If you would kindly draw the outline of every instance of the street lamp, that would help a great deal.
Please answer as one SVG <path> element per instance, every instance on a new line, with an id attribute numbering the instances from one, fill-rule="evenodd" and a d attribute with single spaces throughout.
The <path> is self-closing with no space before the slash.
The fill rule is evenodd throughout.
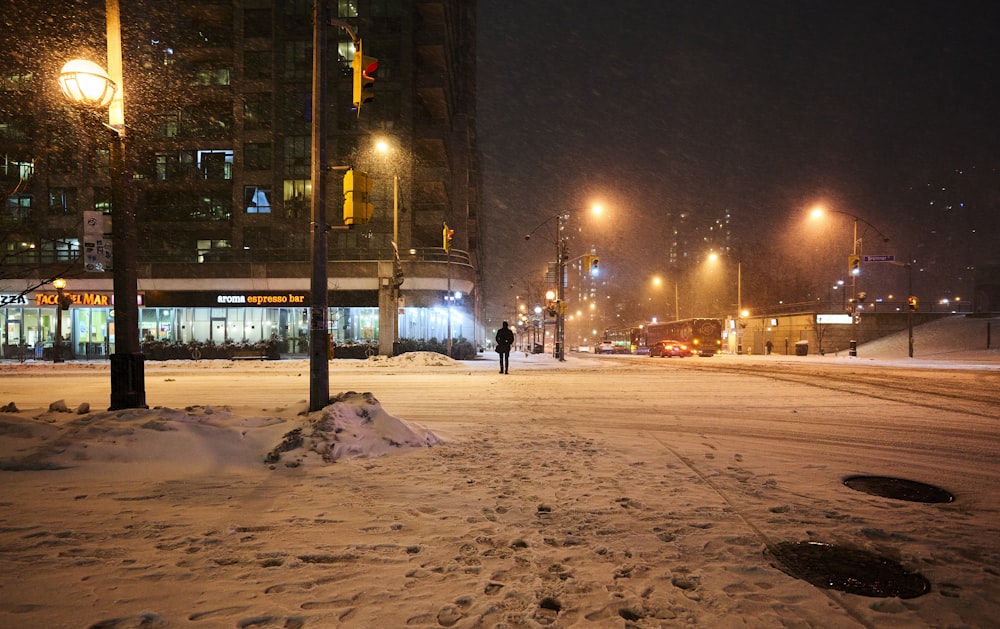
<path id="1" fill-rule="evenodd" d="M 743 352 L 742 340 L 744 338 L 742 333 L 746 326 L 745 319 L 749 316 L 749 312 L 743 309 L 742 302 L 742 261 L 737 261 L 737 280 L 736 321 L 738 325 L 737 334 L 737 354 L 742 356 Z M 708 254 L 708 260 L 713 264 L 721 259 L 721 255 L 714 251 Z"/>
<path id="2" fill-rule="evenodd" d="M 742 262 L 738 260 L 737 269 L 737 314 L 740 327 L 737 334 L 737 351 L 738 355 L 743 355 L 743 348 L 742 344 L 743 336 L 742 332 L 745 327 L 745 319 L 748 315 L 748 312 L 743 310 L 742 303 Z"/>
<path id="3" fill-rule="evenodd" d="M 884 242 L 889 242 L 889 238 L 869 222 L 853 214 L 838 210 L 829 210 L 821 206 L 813 209 L 810 215 L 814 218 L 822 217 L 827 211 L 849 216 L 853 222 L 853 234 L 852 253 L 848 262 L 848 266 L 852 281 L 852 296 L 850 310 L 852 330 L 852 337 L 850 344 L 849 356 L 857 357 L 857 321 L 858 315 L 857 308 L 858 300 L 857 277 L 860 273 L 860 260 L 861 242 L 858 235 L 858 223 L 862 222 L 881 236 Z"/>
<path id="4" fill-rule="evenodd" d="M 144 358 L 140 348 L 137 278 L 137 236 L 134 210 L 126 182 L 124 105 L 122 83 L 122 53 L 120 19 L 118 0 L 106 0 L 106 16 L 108 71 L 104 72 L 97 64 L 83 60 L 73 60 L 64 65 L 60 75 L 60 86 L 65 96 L 78 104 L 99 109 L 108 108 L 107 128 L 111 130 L 109 170 L 111 180 L 113 259 L 113 274 L 115 351 L 110 358 L 111 390 L 110 410 L 146 407 L 144 376 Z"/>
<path id="5" fill-rule="evenodd" d="M 568 243 L 566 238 L 563 234 L 564 222 L 573 214 L 589 209 L 596 215 L 600 215 L 603 211 L 603 206 L 596 204 L 588 208 L 578 208 L 562 211 L 544 220 L 525 236 L 526 241 L 539 229 L 556 220 L 556 236 L 555 240 L 556 252 L 556 328 L 554 340 L 554 357 L 561 361 L 565 361 L 564 341 L 565 331 L 565 301 L 566 265 L 568 258 Z"/>
<path id="6" fill-rule="evenodd" d="M 57 278 L 51 281 L 53 286 L 57 292 L 56 327 L 53 347 L 53 363 L 60 363 L 64 362 L 62 355 L 62 312 L 64 308 L 64 290 L 66 286 L 66 280 L 62 278 Z"/>
<path id="7" fill-rule="evenodd" d="M 400 287 L 403 281 L 403 276 L 399 253 L 399 175 L 394 171 L 393 176 L 393 229 L 392 246 L 394 254 L 393 265 L 393 276 L 390 281 L 391 291 L 390 299 L 391 303 L 391 316 L 387 322 L 391 324 L 392 331 L 391 338 L 391 347 L 387 347 L 383 337 L 380 333 L 380 354 L 392 356 L 396 354 L 399 348 L 399 307 Z M 385 139 L 381 139 L 376 142 L 375 149 L 378 153 L 388 156 L 393 149 Z M 380 330 L 383 322 L 380 317 Z"/>

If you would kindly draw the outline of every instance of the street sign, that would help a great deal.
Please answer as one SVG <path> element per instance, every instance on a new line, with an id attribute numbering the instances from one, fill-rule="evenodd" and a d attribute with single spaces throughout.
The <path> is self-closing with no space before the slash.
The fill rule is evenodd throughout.
<path id="1" fill-rule="evenodd" d="M 863 262 L 891 262 L 895 260 L 894 255 L 863 255 Z"/>

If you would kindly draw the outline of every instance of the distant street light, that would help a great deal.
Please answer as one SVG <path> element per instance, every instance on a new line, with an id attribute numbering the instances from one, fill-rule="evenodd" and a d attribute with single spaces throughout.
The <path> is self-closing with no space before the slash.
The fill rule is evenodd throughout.
<path id="1" fill-rule="evenodd" d="M 674 285 L 674 320 L 679 320 L 679 289 L 678 284 L 675 280 Z M 666 284 L 666 280 L 658 275 L 652 278 L 652 285 L 658 289 Z M 664 311 L 664 321 L 668 320 L 668 313 Z M 665 298 L 664 302 L 667 306 L 668 304 Z"/>
<path id="2" fill-rule="evenodd" d="M 848 261 L 848 266 L 852 281 L 852 295 L 850 311 L 852 323 L 852 337 L 850 344 L 849 356 L 857 357 L 857 334 L 858 302 L 857 277 L 860 273 L 860 262 L 861 242 L 858 236 L 858 223 L 862 222 L 875 231 L 880 235 L 885 243 L 890 239 L 869 222 L 853 214 L 838 210 L 830 210 L 818 205 L 811 212 L 812 218 L 820 218 L 827 212 L 832 212 L 850 217 L 853 221 L 853 236 L 852 253 Z"/>
<path id="3" fill-rule="evenodd" d="M 107 128 L 111 130 L 109 167 L 112 203 L 113 274 L 115 351 L 110 358 L 111 392 L 110 410 L 146 407 L 144 372 L 144 357 L 140 351 L 137 278 L 137 237 L 134 209 L 126 182 L 130 179 L 125 168 L 125 128 L 122 80 L 122 53 L 120 19 L 118 0 L 106 0 L 106 15 L 108 71 L 104 72 L 97 64 L 84 60 L 73 60 L 64 65 L 60 77 L 60 87 L 68 99 L 84 106 L 101 109 L 108 108 Z"/>
<path id="4" fill-rule="evenodd" d="M 736 333 L 737 335 L 737 354 L 742 356 L 743 352 L 742 339 L 743 341 L 743 332 L 746 326 L 746 319 L 749 315 L 749 312 L 744 310 L 742 306 L 742 261 L 737 261 L 737 290 L 736 313 L 736 319 L 738 326 Z M 713 251 L 708 254 L 708 260 L 713 263 L 717 262 L 722 258 L 717 252 Z"/>

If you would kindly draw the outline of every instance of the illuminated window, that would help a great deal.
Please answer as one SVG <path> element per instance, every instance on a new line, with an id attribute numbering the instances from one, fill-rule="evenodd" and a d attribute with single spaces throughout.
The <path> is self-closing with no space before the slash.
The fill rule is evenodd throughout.
<path id="1" fill-rule="evenodd" d="M 311 181 L 308 179 L 289 179 L 284 181 L 283 186 L 283 202 L 286 213 L 289 218 L 298 218 L 309 216 L 311 201 Z"/>
<path id="2" fill-rule="evenodd" d="M 244 187 L 244 204 L 247 214 L 267 214 L 271 212 L 271 189 L 257 186 L 250 185 Z"/>
<path id="3" fill-rule="evenodd" d="M 208 180 L 232 180 L 233 150 L 228 150 L 212 151 L 206 150 L 197 152 L 198 160 L 198 167 L 204 178 Z"/>

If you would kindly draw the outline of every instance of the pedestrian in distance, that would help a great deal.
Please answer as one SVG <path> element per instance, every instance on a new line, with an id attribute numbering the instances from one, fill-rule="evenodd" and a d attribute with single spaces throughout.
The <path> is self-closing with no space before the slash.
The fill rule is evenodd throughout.
<path id="1" fill-rule="evenodd" d="M 500 363 L 500 373 L 504 374 L 508 373 L 510 351 L 515 339 L 507 321 L 503 321 L 502 326 L 497 332 L 495 337 L 496 345 L 496 349 L 499 355 Z"/>

